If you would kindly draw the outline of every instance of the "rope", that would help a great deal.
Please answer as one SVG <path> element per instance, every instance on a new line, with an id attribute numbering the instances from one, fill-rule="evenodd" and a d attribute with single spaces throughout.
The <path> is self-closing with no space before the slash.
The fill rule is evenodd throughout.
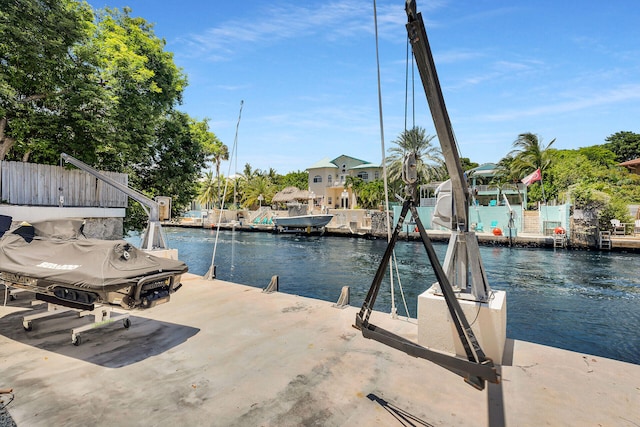
<path id="1" fill-rule="evenodd" d="M 228 186 L 228 178 L 225 182 L 222 201 L 222 206 L 220 207 L 220 211 L 217 223 L 215 240 L 210 269 L 205 276 L 206 279 L 210 280 L 214 279 L 215 265 L 215 259 L 220 228 L 220 225 L 223 213 L 224 201 L 226 198 Z M 237 147 L 239 125 L 240 123 L 243 105 L 244 100 L 241 100 L 239 114 L 235 134 L 233 147 L 231 152 L 231 156 L 234 157 L 234 153 L 236 153 Z M 227 176 L 229 176 L 232 162 L 230 160 Z"/>
<path id="2" fill-rule="evenodd" d="M 398 279 L 398 283 L 401 294 L 401 295 L 407 318 L 408 320 L 410 317 L 410 315 L 403 290 L 403 288 L 400 280 L 400 276 L 398 268 L 398 264 L 396 258 L 395 250 L 394 249 L 393 256 L 393 263 L 395 264 L 396 274 L 396 275 Z"/>
<path id="3" fill-rule="evenodd" d="M 388 186 L 388 181 L 386 163 L 383 117 L 381 82 L 379 52 L 379 44 L 376 1 L 373 0 L 374 20 L 376 52 L 377 76 L 378 103 L 379 111 L 379 118 L 381 145 L 381 152 L 383 172 L 383 177 L 385 200 L 387 237 L 387 242 L 390 242 L 391 238 L 391 225 L 388 213 L 389 209 Z M 393 278 L 393 268 L 391 264 L 389 267 L 390 271 L 391 291 L 392 308 L 391 310 L 393 316 L 396 311 L 395 304 Z"/>

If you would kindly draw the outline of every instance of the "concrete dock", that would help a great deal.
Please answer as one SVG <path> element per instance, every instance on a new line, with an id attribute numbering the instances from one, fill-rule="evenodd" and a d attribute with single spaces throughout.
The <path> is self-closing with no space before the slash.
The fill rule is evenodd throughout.
<path id="1" fill-rule="evenodd" d="M 18 426 L 144 426 L 297 426 L 302 425 L 349 426 L 640 426 L 640 366 L 509 339 L 498 385 L 490 385 L 483 391 L 476 391 L 457 376 L 425 360 L 416 359 L 364 337 L 352 327 L 358 307 L 336 308 L 329 302 L 278 293 L 266 294 L 257 288 L 187 275 L 183 286 L 168 303 L 144 311 L 133 311 L 129 330 L 118 323 L 84 333 L 81 346 L 71 345 L 70 329 L 92 321 L 69 313 L 35 322 L 30 333 L 22 328 L 22 316 L 44 308 L 32 307 L 26 291 L 0 309 L 0 388 L 13 388 L 15 397 L 6 409 Z M 374 313 L 370 321 L 414 340 L 418 336 L 415 320 L 391 319 L 388 314 Z"/>

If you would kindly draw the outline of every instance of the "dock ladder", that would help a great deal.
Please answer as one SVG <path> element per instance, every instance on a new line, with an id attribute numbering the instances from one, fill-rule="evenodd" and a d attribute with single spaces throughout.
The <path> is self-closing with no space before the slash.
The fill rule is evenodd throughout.
<path id="1" fill-rule="evenodd" d="M 566 233 L 557 233 L 553 235 L 554 248 L 565 248 L 567 245 L 567 238 Z"/>
<path id="2" fill-rule="evenodd" d="M 611 250 L 611 232 L 609 231 L 600 231 L 599 234 L 599 240 L 598 245 L 599 249 L 602 249 Z"/>

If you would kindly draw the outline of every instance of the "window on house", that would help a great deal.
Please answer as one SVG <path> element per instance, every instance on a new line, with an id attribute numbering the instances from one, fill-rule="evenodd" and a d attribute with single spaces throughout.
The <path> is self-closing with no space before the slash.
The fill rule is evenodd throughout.
<path id="1" fill-rule="evenodd" d="M 368 180 L 368 172 L 359 172 L 357 175 L 357 177 L 362 179 L 366 181 Z"/>
<path id="2" fill-rule="evenodd" d="M 328 205 L 331 206 L 332 204 L 332 198 L 330 195 L 328 198 Z"/>
<path id="3" fill-rule="evenodd" d="M 380 172 L 376 171 L 374 173 L 374 179 L 377 180 L 379 179 L 379 173 Z"/>
<path id="4" fill-rule="evenodd" d="M 332 181 L 332 176 L 330 173 L 327 178 L 328 183 L 331 183 Z"/>
<path id="5" fill-rule="evenodd" d="M 321 183 L 322 181 L 322 177 L 319 175 L 315 175 L 317 176 L 314 176 L 313 182 L 316 183 Z"/>

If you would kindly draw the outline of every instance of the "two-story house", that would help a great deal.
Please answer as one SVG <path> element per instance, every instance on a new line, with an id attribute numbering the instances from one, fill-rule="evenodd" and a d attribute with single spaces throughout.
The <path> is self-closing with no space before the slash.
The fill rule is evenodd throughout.
<path id="1" fill-rule="evenodd" d="M 346 180 L 347 176 L 359 177 L 366 182 L 370 182 L 382 178 L 382 166 L 344 155 L 342 155 L 332 160 L 325 158 L 306 169 L 309 174 L 309 190 L 313 195 L 315 204 L 329 208 L 351 208 L 355 203 L 354 196 L 350 188 L 345 188 Z"/>

